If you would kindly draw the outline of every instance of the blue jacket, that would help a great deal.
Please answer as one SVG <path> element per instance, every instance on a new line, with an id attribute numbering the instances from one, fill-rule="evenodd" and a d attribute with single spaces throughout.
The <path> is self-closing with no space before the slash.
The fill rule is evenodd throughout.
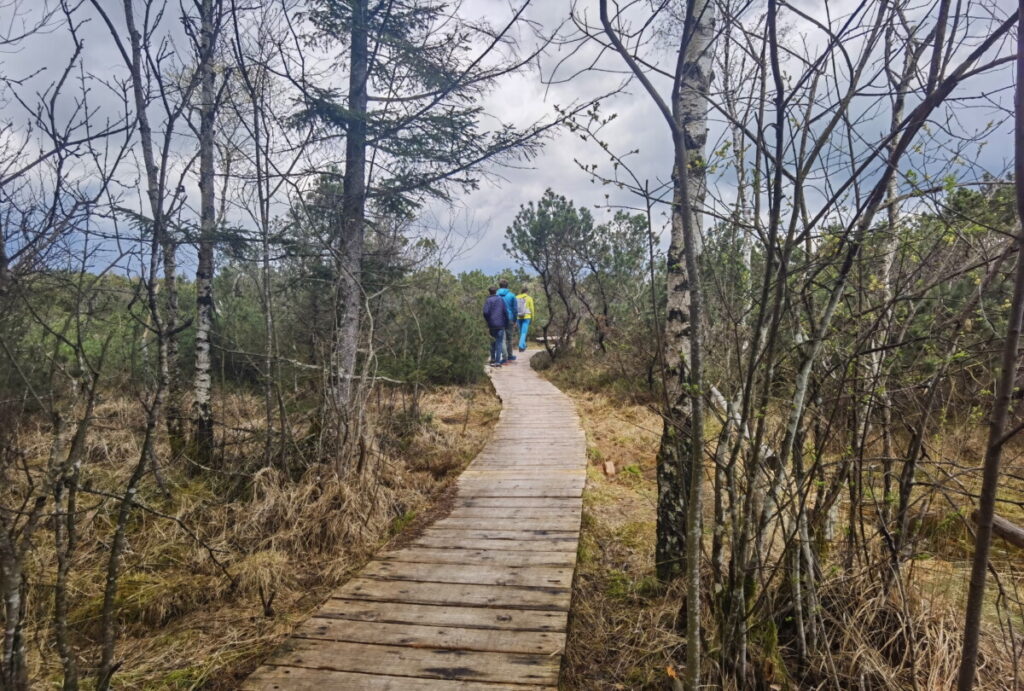
<path id="1" fill-rule="evenodd" d="M 495 295 L 490 295 L 485 301 L 483 308 L 483 316 L 489 328 L 494 329 L 505 329 L 509 323 L 507 309 L 504 299 Z"/>
<path id="2" fill-rule="evenodd" d="M 502 288 L 497 291 L 497 296 L 501 297 L 505 304 L 508 317 L 510 323 L 514 323 L 517 317 L 516 294 L 507 288 Z"/>

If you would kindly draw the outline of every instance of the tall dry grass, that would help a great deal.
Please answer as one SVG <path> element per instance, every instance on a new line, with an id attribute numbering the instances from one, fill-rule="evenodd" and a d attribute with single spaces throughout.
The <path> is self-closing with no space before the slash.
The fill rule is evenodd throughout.
<path id="1" fill-rule="evenodd" d="M 344 481 L 323 465 L 310 465 L 297 474 L 294 465 L 261 468 L 262 448 L 259 436 L 245 432 L 261 425 L 261 402 L 235 393 L 218 402 L 225 427 L 239 431 L 225 447 L 223 464 L 215 470 L 188 473 L 184 467 L 163 467 L 164 489 L 150 475 L 141 488 L 129 531 L 118 596 L 119 662 L 113 686 L 126 689 L 231 689 L 331 592 L 436 496 L 484 444 L 501 407 L 488 385 L 470 388 L 444 387 L 422 394 L 414 419 L 397 421 L 401 395 L 378 397 L 372 417 L 377 425 L 365 473 Z M 141 421 L 137 403 L 111 393 L 99 409 L 83 471 L 79 545 L 71 574 L 71 629 L 85 674 L 96 659 L 108 536 L 112 535 L 117 493 L 138 454 Z M 51 541 L 43 531 L 28 568 L 29 638 L 32 642 L 31 679 L 42 689 L 59 682 L 61 665 L 51 643 L 52 590 L 55 559 Z M 44 424 L 20 434 L 20 448 L 42 462 L 49 446 Z"/>
<path id="2" fill-rule="evenodd" d="M 563 680 L 566 689 L 671 689 L 684 655 L 682 587 L 658 585 L 654 575 L 654 532 L 656 516 L 655 462 L 662 420 L 648 405 L 574 386 L 572 373 L 555 369 L 546 372 L 573 397 L 587 434 L 590 465 L 584 500 L 583 528 Z M 962 517 L 947 520 L 918 544 L 918 558 L 909 564 L 906 588 L 884 591 L 878 570 L 852 573 L 826 562 L 820 593 L 826 655 L 799 661 L 786 626 L 788 599 L 784 587 L 772 594 L 777 619 L 751 634 L 752 658 L 775 688 L 911 689 L 944 690 L 954 686 L 962 637 L 963 595 L 968 569 L 965 553 L 969 535 Z M 1010 636 L 1020 637 L 1019 605 L 1024 583 L 1024 555 L 998 548 L 1000 588 L 1012 602 L 997 603 L 1001 596 L 996 588 L 987 615 L 978 689 L 1021 689 L 1021 664 Z M 718 642 L 706 639 L 706 678 L 715 684 Z M 716 631 L 710 599 L 702 603 L 707 632 Z M 954 453 L 954 438 L 969 446 L 970 439 L 950 433 L 945 452 Z M 617 473 L 609 478 L 600 469 L 606 460 L 615 462 Z M 713 518 L 710 500 L 705 518 L 709 525 Z M 931 502 L 936 507 L 943 505 L 941 495 Z M 928 471 L 938 476 L 941 470 L 933 465 Z M 829 558 L 841 559 L 838 549 Z M 1019 657 L 1022 641 L 1015 640 Z"/>

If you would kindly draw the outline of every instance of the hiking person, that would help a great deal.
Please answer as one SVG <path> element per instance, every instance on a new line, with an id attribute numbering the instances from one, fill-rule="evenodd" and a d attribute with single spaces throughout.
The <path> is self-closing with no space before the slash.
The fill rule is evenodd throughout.
<path id="1" fill-rule="evenodd" d="M 504 362 L 502 354 L 506 338 L 505 335 L 509 322 L 507 306 L 503 298 L 497 295 L 497 288 L 493 286 L 488 288 L 489 294 L 483 305 L 483 316 L 488 327 L 492 338 L 489 364 L 494 367 L 500 367 Z"/>
<path id="2" fill-rule="evenodd" d="M 508 361 L 514 361 L 517 359 L 514 353 L 515 327 L 517 318 L 516 295 L 508 287 L 508 281 L 502 278 L 499 282 L 499 289 L 496 294 L 503 300 L 506 307 L 508 321 L 508 325 L 505 330 L 505 356 Z"/>
<path id="3" fill-rule="evenodd" d="M 517 315 L 519 335 L 519 351 L 523 353 L 526 349 L 526 345 L 528 330 L 533 317 L 534 307 L 533 297 L 528 294 L 528 287 L 522 286 L 520 294 L 516 296 Z"/>

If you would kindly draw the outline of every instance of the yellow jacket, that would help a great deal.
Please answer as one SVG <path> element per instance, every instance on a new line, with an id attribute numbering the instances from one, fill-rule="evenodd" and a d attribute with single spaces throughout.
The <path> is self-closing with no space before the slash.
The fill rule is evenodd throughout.
<path id="1" fill-rule="evenodd" d="M 524 314 L 518 317 L 520 319 L 532 319 L 534 310 L 534 300 L 528 293 L 516 295 L 517 299 L 521 298 L 525 299 L 526 310 Z"/>

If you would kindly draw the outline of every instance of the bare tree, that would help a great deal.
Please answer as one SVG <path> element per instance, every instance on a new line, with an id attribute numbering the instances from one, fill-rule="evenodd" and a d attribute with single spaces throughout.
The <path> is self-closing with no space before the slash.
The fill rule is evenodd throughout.
<path id="1" fill-rule="evenodd" d="M 28 616 L 26 564 L 36 546 L 37 534 L 50 517 L 48 501 L 54 501 L 53 527 L 59 561 L 54 589 L 54 637 L 64 670 L 66 690 L 77 688 L 77 664 L 68 636 L 68 564 L 75 547 L 75 491 L 86 438 L 91 429 L 105 353 L 90 353 L 84 345 L 84 332 L 93 326 L 87 299 L 108 269 L 100 265 L 96 245 L 80 237 L 95 223 L 95 216 L 127 151 L 131 128 L 122 110 L 106 120 L 89 95 L 95 83 L 82 67 L 81 21 L 68 3 L 34 8 L 7 2 L 4 7 L 23 23 L 17 31 L 13 19 L 1 42 L 17 51 L 38 33 L 60 32 L 72 50 L 55 77 L 33 92 L 31 79 L 18 80 L 8 71 L 2 86 L 25 118 L 20 130 L 13 119 L 4 124 L 0 155 L 0 357 L 3 374 L 0 434 L 0 592 L 4 629 L 0 671 L 0 688 L 25 689 L 29 686 L 25 624 Z M 18 441 L 24 421 L 16 415 L 19 407 L 44 413 L 51 437 L 50 454 L 41 468 Z M 74 301 L 79 313 L 58 323 L 51 320 L 35 291 L 65 291 Z M 39 330 L 39 348 L 25 352 L 23 340 L 28 328 Z"/>
<path id="2" fill-rule="evenodd" d="M 184 202 L 182 181 L 189 167 L 176 167 L 174 142 L 186 110 L 192 106 L 194 94 L 200 83 L 198 70 L 187 74 L 182 83 L 175 83 L 168 64 L 174 56 L 171 43 L 166 39 L 154 45 L 163 15 L 153 0 L 148 0 L 141 6 L 143 23 L 137 22 L 135 2 L 123 2 L 124 30 L 119 29 L 104 4 L 96 0 L 90 0 L 92 6 L 104 23 L 126 67 L 139 138 L 137 147 L 141 150 L 148 214 L 124 210 L 144 223 L 157 240 L 161 258 L 163 280 L 159 292 L 163 332 L 158 340 L 158 347 L 164 350 L 162 372 L 166 394 L 165 417 L 167 430 L 176 458 L 184 451 L 185 435 L 184 391 L 179 364 L 179 334 L 190 322 L 180 320 L 177 280 L 179 239 L 174 232 L 176 217 Z M 155 102 L 165 110 L 157 128 L 153 126 L 151 114 Z"/>
<path id="3" fill-rule="evenodd" d="M 1024 184 L 1020 184 L 1024 177 L 1024 1 L 1018 7 L 1014 136 L 1016 199 L 1018 224 L 1013 241 L 1016 249 L 1017 261 L 1007 327 L 990 419 L 976 523 L 977 527 L 966 613 L 963 647 L 958 679 L 958 690 L 967 691 L 973 688 L 978 659 L 978 647 L 985 593 L 995 504 L 1003 447 L 1022 427 L 1007 430 L 1012 397 L 1020 365 L 1020 336 L 1024 314 Z"/>

